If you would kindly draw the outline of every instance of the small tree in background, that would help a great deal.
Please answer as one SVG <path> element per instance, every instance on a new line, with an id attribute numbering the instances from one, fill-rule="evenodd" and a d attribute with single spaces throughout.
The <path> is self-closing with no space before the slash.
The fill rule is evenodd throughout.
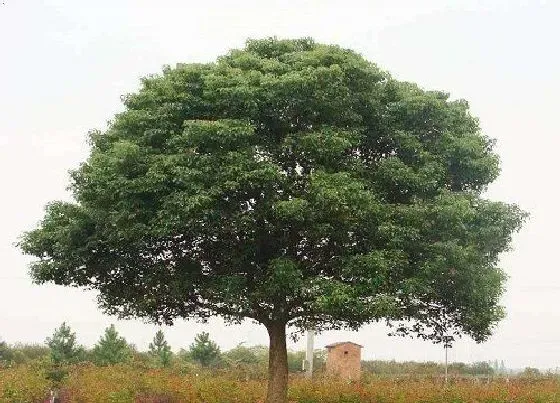
<path id="1" fill-rule="evenodd" d="M 222 358 L 225 365 L 229 368 L 235 369 L 237 376 L 244 375 L 246 380 L 253 379 L 261 379 L 267 374 L 268 360 L 268 347 L 263 345 L 249 346 L 244 345 L 244 343 L 241 343 L 232 349 L 223 353 Z"/>
<path id="2" fill-rule="evenodd" d="M 52 360 L 55 365 L 65 364 L 78 361 L 84 355 L 84 349 L 76 344 L 76 335 L 64 321 L 59 328 L 56 328 L 52 336 L 47 338 L 46 342 L 50 350 L 50 355 Z"/>
<path id="3" fill-rule="evenodd" d="M 12 364 L 17 365 L 34 361 L 45 361 L 45 359 L 50 359 L 51 351 L 49 347 L 43 344 L 27 344 L 17 343 L 13 345 L 8 345 L 9 351 L 9 355 Z M 85 358 L 85 350 L 84 352 L 84 356 L 79 355 L 78 358 L 80 359 Z"/>
<path id="4" fill-rule="evenodd" d="M 532 367 L 527 367 L 521 372 L 520 376 L 522 377 L 531 378 L 537 378 L 541 376 L 542 376 L 542 374 L 540 370 L 536 368 Z"/>
<path id="5" fill-rule="evenodd" d="M 228 364 L 235 367 L 246 365 L 259 365 L 261 364 L 268 365 L 268 347 L 260 345 L 254 346 L 247 346 L 241 343 L 232 349 L 224 353 L 224 357 Z"/>
<path id="6" fill-rule="evenodd" d="M 131 348 L 123 337 L 120 337 L 114 325 L 110 325 L 105 331 L 104 335 L 95 346 L 93 350 L 93 356 L 94 362 L 98 365 L 113 365 L 119 363 L 125 362 L 130 360 L 132 353 Z"/>
<path id="7" fill-rule="evenodd" d="M 5 366 L 10 364 L 13 358 L 13 352 L 9 345 L 5 342 L 4 341 L 0 341 L 0 367 Z"/>
<path id="8" fill-rule="evenodd" d="M 50 357 L 52 362 L 52 366 L 47 373 L 47 378 L 48 378 L 56 383 L 60 382 L 67 376 L 68 372 L 66 368 L 66 365 L 77 362 L 84 357 L 85 350 L 76 344 L 76 335 L 64 321 L 59 328 L 56 328 L 52 336 L 46 339 L 46 343 L 50 350 Z"/>
<path id="9" fill-rule="evenodd" d="M 291 372 L 302 372 L 303 370 L 303 362 L 305 359 L 306 352 L 304 351 L 292 351 L 288 350 L 287 355 L 288 367 L 288 371 Z"/>
<path id="10" fill-rule="evenodd" d="M 165 339 L 164 333 L 160 330 L 158 330 L 154 337 L 153 342 L 149 344 L 149 353 L 160 365 L 164 367 L 168 367 L 171 363 L 173 352 L 172 354 L 171 348 Z"/>
<path id="11" fill-rule="evenodd" d="M 209 339 L 209 333 L 205 332 L 196 335 L 195 340 L 190 346 L 189 350 L 189 354 L 192 360 L 198 363 L 204 367 L 208 367 L 214 365 L 218 363 L 221 357 L 221 353 L 219 348 L 216 343 Z"/>

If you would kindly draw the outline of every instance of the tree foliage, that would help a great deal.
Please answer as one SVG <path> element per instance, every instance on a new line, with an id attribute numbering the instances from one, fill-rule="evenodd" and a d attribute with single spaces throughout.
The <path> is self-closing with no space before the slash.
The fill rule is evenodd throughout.
<path id="1" fill-rule="evenodd" d="M 39 228 L 24 235 L 23 250 L 38 257 L 31 269 L 36 281 L 99 288 L 101 305 L 112 314 L 145 316 L 170 323 L 175 317 L 222 315 L 231 319 L 282 320 L 294 325 L 357 326 L 380 318 L 416 320 L 415 332 L 436 337 L 453 326 L 481 340 L 488 336 L 490 327 L 504 314 L 498 304 L 505 275 L 496 267 L 499 253 L 507 248 L 512 232 L 519 227 L 523 214 L 514 206 L 482 199 L 481 193 L 498 174 L 498 157 L 492 152 L 493 140 L 481 135 L 477 119 L 469 115 L 467 102 L 450 100 L 447 93 L 423 90 L 414 84 L 397 81 L 355 53 L 335 46 L 319 45 L 308 39 L 292 41 L 266 40 L 249 41 L 245 50 L 234 50 L 214 63 L 184 65 L 144 79 L 140 92 L 125 97 L 126 110 L 116 116 L 106 133 L 91 132 L 91 156 L 72 175 L 73 203 L 51 202 Z"/>
<path id="2" fill-rule="evenodd" d="M 10 364 L 13 359 L 13 352 L 8 344 L 4 341 L 0 341 L 0 367 L 3 366 Z"/>
<path id="3" fill-rule="evenodd" d="M 463 333 L 483 342 L 504 313 L 499 303 L 506 276 L 497 264 L 500 253 L 507 249 L 513 232 L 519 228 L 525 215 L 516 206 L 484 199 L 483 192 L 499 173 L 499 159 L 493 150 L 494 140 L 482 134 L 477 119 L 470 114 L 466 100 L 453 100 L 446 92 L 424 90 L 412 83 L 400 82 L 351 50 L 315 43 L 312 39 L 290 40 L 250 40 L 244 49 L 231 51 L 213 63 L 179 65 L 143 79 L 140 91 L 124 97 L 125 111 L 116 115 L 106 132 L 92 131 L 90 157 L 70 175 L 74 202 L 54 202 L 48 205 L 40 227 L 25 234 L 20 246 L 36 258 L 30 269 L 35 281 L 98 289 L 100 306 L 108 313 L 146 318 L 170 324 L 176 317 L 205 319 L 214 314 L 235 322 L 248 317 L 265 325 L 271 335 L 271 357 L 286 368 L 285 327 L 328 329 L 345 327 L 355 329 L 364 324 L 383 320 L 394 326 L 397 334 L 413 334 L 440 342 L 445 334 Z"/>
<path id="4" fill-rule="evenodd" d="M 158 330 L 155 335 L 153 341 L 149 345 L 149 350 L 150 354 L 160 365 L 164 367 L 168 367 L 171 363 L 172 358 L 173 354 L 172 353 L 171 348 L 165 339 L 164 334 L 162 330 Z"/>
<path id="5" fill-rule="evenodd" d="M 106 366 L 129 361 L 131 358 L 132 352 L 130 347 L 124 338 L 119 335 L 113 324 L 112 324 L 107 328 L 105 329 L 105 333 L 94 347 L 92 353 L 94 361 L 97 365 Z"/>
<path id="6" fill-rule="evenodd" d="M 221 357 L 221 353 L 217 344 L 211 340 L 208 332 L 203 332 L 196 335 L 194 342 L 190 345 L 188 353 L 190 358 L 204 367 L 208 367 L 219 363 Z"/>
<path id="7" fill-rule="evenodd" d="M 84 349 L 76 343 L 76 335 L 64 321 L 59 328 L 56 328 L 52 336 L 46 339 L 47 344 L 50 349 L 50 354 L 52 361 L 55 365 L 71 363 L 79 361 L 83 355 Z"/>
<path id="8" fill-rule="evenodd" d="M 260 345 L 254 346 L 247 346 L 241 343 L 232 349 L 224 353 L 224 358 L 226 362 L 234 367 L 250 365 L 257 365 L 261 364 L 266 367 L 268 360 L 268 347 Z"/>
<path id="9" fill-rule="evenodd" d="M 32 362 L 46 362 L 51 356 L 51 349 L 47 346 L 43 344 L 27 344 L 17 343 L 13 345 L 10 345 L 2 341 L 0 344 L 0 367 L 5 366 L 24 364 Z M 80 346 L 78 353 L 82 352 Z"/>
<path id="10" fill-rule="evenodd" d="M 421 362 L 411 361 L 399 362 L 394 360 L 390 361 L 375 360 L 362 361 L 362 369 L 364 373 L 371 373 L 376 375 L 393 376 L 408 376 L 413 375 L 434 377 L 435 376 L 441 376 L 445 370 L 443 363 L 431 362 Z M 448 364 L 448 373 L 454 376 L 458 375 L 465 376 L 488 376 L 493 375 L 497 372 L 486 362 L 475 362 L 471 363 L 453 362 Z"/>

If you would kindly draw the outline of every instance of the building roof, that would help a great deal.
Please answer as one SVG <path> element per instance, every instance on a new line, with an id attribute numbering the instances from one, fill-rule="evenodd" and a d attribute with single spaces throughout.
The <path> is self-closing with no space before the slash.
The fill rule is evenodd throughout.
<path id="1" fill-rule="evenodd" d="M 332 348 L 345 344 L 351 344 L 357 346 L 361 348 L 363 348 L 363 346 L 359 344 L 353 342 L 347 341 L 343 342 L 339 342 L 330 344 L 325 346 L 328 349 Z"/>

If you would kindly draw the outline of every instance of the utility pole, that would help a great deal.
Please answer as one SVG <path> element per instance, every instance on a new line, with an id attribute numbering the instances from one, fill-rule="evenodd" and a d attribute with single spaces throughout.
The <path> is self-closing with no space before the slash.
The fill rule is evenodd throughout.
<path id="1" fill-rule="evenodd" d="M 307 336 L 306 362 L 306 376 L 308 379 L 312 379 L 313 369 L 314 347 L 314 339 L 315 331 L 312 329 L 308 329 Z"/>
<path id="2" fill-rule="evenodd" d="M 448 381 L 448 349 L 453 347 L 452 346 L 452 341 L 454 340 L 452 336 L 446 336 L 443 336 L 444 347 L 445 353 L 445 382 L 447 385 Z"/>
<path id="3" fill-rule="evenodd" d="M 448 381 L 448 366 L 447 368 L 448 362 L 448 350 L 446 346 L 444 346 L 445 352 L 445 382 L 447 385 Z"/>

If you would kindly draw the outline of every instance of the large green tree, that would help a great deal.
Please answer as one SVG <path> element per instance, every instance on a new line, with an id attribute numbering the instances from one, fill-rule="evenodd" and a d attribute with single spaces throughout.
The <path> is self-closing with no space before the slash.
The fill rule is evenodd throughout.
<path id="1" fill-rule="evenodd" d="M 70 175 L 74 202 L 51 202 L 39 227 L 23 236 L 22 250 L 37 257 L 31 267 L 32 277 L 37 281 L 98 289 L 100 306 L 108 313 L 147 318 L 170 324 L 175 318 L 206 318 L 217 314 L 233 322 L 248 318 L 265 325 L 270 337 L 268 402 L 286 401 L 287 374 L 286 327 L 353 328 L 381 319 L 394 325 L 398 333 L 411 333 L 438 341 L 446 334 L 463 333 L 484 341 L 503 314 L 499 301 L 506 275 L 497 267 L 499 254 L 507 249 L 512 233 L 520 227 L 524 214 L 515 206 L 483 199 L 482 193 L 500 172 L 492 140 L 481 133 L 477 119 L 471 115 L 465 100 L 451 100 L 445 92 L 421 90 L 415 83 L 399 82 L 353 51 L 316 43 L 310 39 L 292 40 L 249 40 L 244 49 L 232 51 L 211 64 L 182 64 L 142 80 L 140 91 L 124 96 L 124 111 L 116 115 L 105 132 L 91 132 L 91 156 Z"/>

